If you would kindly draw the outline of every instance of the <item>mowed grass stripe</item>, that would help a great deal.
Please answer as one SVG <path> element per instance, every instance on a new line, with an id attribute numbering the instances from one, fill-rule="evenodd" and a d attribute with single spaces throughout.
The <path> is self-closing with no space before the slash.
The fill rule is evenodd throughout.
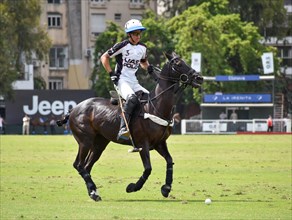
<path id="1" fill-rule="evenodd" d="M 111 143 L 92 170 L 92 177 L 99 189 L 103 201 L 96 203 L 89 198 L 84 182 L 72 165 L 75 159 L 78 148 L 73 136 L 21 136 L 5 135 L 0 137 L 1 169 L 0 199 L 1 205 L 0 219 L 291 219 L 292 212 L 291 207 L 291 154 L 292 138 L 288 135 L 176 135 L 169 137 L 168 146 L 174 160 L 174 180 L 170 197 L 166 199 L 160 194 L 160 187 L 164 184 L 166 164 L 163 158 L 155 151 L 151 151 L 152 173 L 141 191 L 129 194 L 125 192 L 126 186 L 132 182 L 136 182 L 143 172 L 143 166 L 138 154 L 127 154 L 128 147 Z M 212 198 L 212 205 L 204 205 L 205 198 Z"/>

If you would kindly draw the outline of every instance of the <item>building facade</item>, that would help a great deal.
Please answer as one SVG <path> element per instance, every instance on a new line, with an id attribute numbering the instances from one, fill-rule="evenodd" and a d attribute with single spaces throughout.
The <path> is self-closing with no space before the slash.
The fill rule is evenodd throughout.
<path id="1" fill-rule="evenodd" d="M 43 62 L 36 60 L 33 61 L 34 71 L 34 76 L 42 77 L 46 84 L 46 89 L 52 90 L 73 89 L 89 89 L 91 86 L 90 77 L 93 66 L 93 55 L 95 39 L 100 33 L 104 32 L 108 21 L 113 21 L 123 27 L 126 21 L 133 18 L 140 19 L 147 8 L 157 9 L 156 1 L 151 1 L 147 4 L 142 0 L 78 0 L 74 1 L 66 0 L 44 0 L 41 2 L 42 8 L 41 25 L 45 27 L 52 42 L 48 60 Z"/>
<path id="2" fill-rule="evenodd" d="M 141 19 L 146 9 L 150 8 L 159 14 L 163 11 L 161 0 L 73 0 L 41 0 L 42 10 L 41 25 L 46 28 L 49 36 L 52 41 L 52 47 L 50 51 L 48 59 L 45 61 L 33 60 L 33 68 L 29 67 L 25 68 L 30 71 L 27 72 L 28 80 L 17 81 L 14 85 L 14 89 L 34 89 L 32 77 L 42 77 L 48 90 L 61 90 L 65 89 L 72 90 L 82 90 L 91 88 L 91 83 L 90 78 L 93 67 L 93 54 L 96 37 L 105 30 L 108 21 L 112 21 L 123 27 L 126 21 L 132 18 Z M 277 47 L 278 51 L 278 55 L 282 58 L 282 65 L 280 70 L 286 81 L 286 90 L 277 96 L 278 103 L 281 108 L 280 113 L 277 117 L 281 118 L 287 114 L 292 115 L 292 36 L 287 36 L 281 39 L 271 36 L 264 36 L 261 43 Z M 292 4 L 291 0 L 284 0 L 289 19 L 292 17 Z"/>

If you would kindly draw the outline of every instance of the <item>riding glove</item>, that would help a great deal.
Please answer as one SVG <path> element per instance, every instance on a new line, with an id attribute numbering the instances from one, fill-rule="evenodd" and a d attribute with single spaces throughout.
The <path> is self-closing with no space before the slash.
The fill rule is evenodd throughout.
<path id="1" fill-rule="evenodd" d="M 154 70 L 154 68 L 152 64 L 150 64 L 147 68 L 148 74 L 151 75 L 153 74 Z"/>
<path id="2" fill-rule="evenodd" d="M 119 75 L 113 71 L 112 71 L 108 74 L 110 74 L 110 77 L 113 83 L 117 86 L 118 84 L 119 79 Z"/>

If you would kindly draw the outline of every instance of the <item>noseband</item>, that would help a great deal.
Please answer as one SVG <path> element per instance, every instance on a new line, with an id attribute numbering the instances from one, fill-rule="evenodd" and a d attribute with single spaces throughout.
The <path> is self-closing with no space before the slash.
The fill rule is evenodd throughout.
<path id="1" fill-rule="evenodd" d="M 165 65 L 168 65 L 168 76 L 161 75 L 162 70 L 159 70 L 161 69 L 155 67 L 154 70 L 155 70 L 154 73 L 156 75 L 156 79 L 159 80 L 159 79 L 162 80 L 170 82 L 172 82 L 174 83 L 153 98 L 152 97 L 152 101 L 156 99 L 156 98 L 160 96 L 167 91 L 175 87 L 177 88 L 174 93 L 178 93 L 178 91 L 182 92 L 188 85 L 193 85 L 193 77 L 197 77 L 197 74 L 195 74 L 196 72 L 191 67 L 187 73 L 182 73 L 179 71 L 175 69 L 175 60 L 179 58 L 178 57 L 174 57 Z M 169 76 L 171 73 L 175 73 L 179 75 L 179 77 L 175 77 Z M 159 74 L 157 73 L 158 71 L 159 73 Z"/>
<path id="2" fill-rule="evenodd" d="M 179 57 L 173 57 L 168 63 L 168 75 L 170 75 L 170 73 L 175 73 L 179 75 L 179 77 L 165 76 L 159 75 L 161 74 L 156 74 L 157 78 L 166 81 L 172 82 L 175 84 L 173 85 L 178 84 L 184 87 L 184 88 L 188 85 L 193 85 L 193 78 L 196 77 L 197 77 L 196 71 L 191 68 L 190 69 L 187 73 L 182 73 L 175 68 L 175 60 Z"/>
<path id="3" fill-rule="evenodd" d="M 158 68 L 154 68 L 155 80 L 157 81 L 162 80 L 173 83 L 170 86 L 166 88 L 158 94 L 153 97 L 148 99 L 147 101 L 153 108 L 157 113 L 160 118 L 162 118 L 170 123 L 172 122 L 173 107 L 170 113 L 169 119 L 165 118 L 162 117 L 162 115 L 157 109 L 153 102 L 155 100 L 166 92 L 172 89 L 174 89 L 174 94 L 178 95 L 177 99 L 183 91 L 188 85 L 193 86 L 194 84 L 193 80 L 199 75 L 197 74 L 196 74 L 195 70 L 189 67 L 189 69 L 186 73 L 182 73 L 182 71 L 178 71 L 175 67 L 177 65 L 176 61 L 179 57 L 174 57 L 165 65 L 167 65 L 166 70 L 165 69 L 161 70 Z M 163 71 L 165 71 L 169 74 L 167 75 L 163 75 L 159 74 Z M 179 75 L 176 77 L 172 77 L 172 75 Z"/>

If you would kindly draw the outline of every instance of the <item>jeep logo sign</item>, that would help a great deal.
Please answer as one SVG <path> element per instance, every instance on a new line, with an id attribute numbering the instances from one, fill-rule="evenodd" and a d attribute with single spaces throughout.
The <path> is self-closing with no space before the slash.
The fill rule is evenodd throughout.
<path id="1" fill-rule="evenodd" d="M 84 100 L 95 96 L 94 91 L 88 90 L 15 90 L 15 95 L 13 101 L 5 101 L 6 122 L 11 125 L 22 124 L 22 117 L 26 114 L 33 119 L 37 117 L 44 117 L 49 118 L 54 115 L 58 120 L 62 115 L 67 113 L 69 109 L 73 108 L 79 103 Z"/>
<path id="2" fill-rule="evenodd" d="M 45 100 L 38 102 L 38 96 L 36 95 L 35 94 L 32 98 L 32 105 L 30 109 L 28 105 L 24 105 L 23 108 L 24 113 L 28 115 L 35 115 L 36 113 L 40 113 L 40 115 L 50 115 L 48 114 L 61 115 L 67 113 L 69 109 L 74 107 L 76 106 L 76 102 L 74 101 L 65 101 L 63 102 L 58 100 L 54 101 L 51 104 L 49 101 Z"/>

